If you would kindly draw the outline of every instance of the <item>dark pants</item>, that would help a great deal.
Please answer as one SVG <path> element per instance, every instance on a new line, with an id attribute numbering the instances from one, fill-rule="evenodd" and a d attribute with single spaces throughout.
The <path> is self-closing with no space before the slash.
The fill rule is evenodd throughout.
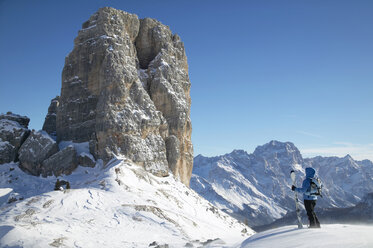
<path id="1" fill-rule="evenodd" d="M 314 211 L 315 206 L 316 204 L 316 200 L 304 200 L 304 205 L 307 212 L 308 220 L 309 218 L 310 228 L 320 228 L 320 222 L 319 222 L 317 217 Z"/>

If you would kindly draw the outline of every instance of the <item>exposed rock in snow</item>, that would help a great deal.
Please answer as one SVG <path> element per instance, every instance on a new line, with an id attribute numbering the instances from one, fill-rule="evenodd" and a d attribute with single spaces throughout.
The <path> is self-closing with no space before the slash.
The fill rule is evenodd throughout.
<path id="1" fill-rule="evenodd" d="M 44 177 L 51 176 L 53 175 L 57 177 L 63 174 L 68 175 L 69 175 L 77 168 L 78 164 L 77 152 L 76 151 L 74 147 L 75 146 L 69 146 L 56 153 L 47 159 L 43 161 L 41 171 L 42 176 Z"/>
<path id="2" fill-rule="evenodd" d="M 38 131 L 40 132 L 33 131 L 22 145 L 19 151 L 20 168 L 28 172 L 32 175 L 39 176 L 43 171 L 42 167 L 42 162 L 54 154 L 58 152 L 58 146 L 56 142 L 44 131 Z"/>
<path id="3" fill-rule="evenodd" d="M 14 114 L 10 113 L 0 115 L 0 164 L 4 163 L 8 163 L 13 161 L 17 161 L 18 157 L 18 151 L 22 144 L 26 139 L 30 133 L 30 132 L 27 128 L 29 120 L 27 117 Z"/>
<path id="4" fill-rule="evenodd" d="M 17 154 L 16 151 L 15 147 L 12 145 L 7 141 L 3 142 L 4 141 L 0 141 L 0 164 L 7 163 L 11 162 L 15 160 Z"/>
<path id="5" fill-rule="evenodd" d="M 84 152 L 78 155 L 78 161 L 79 165 L 86 167 L 94 167 L 96 163 L 94 158 L 91 154 L 85 153 Z"/>
<path id="6" fill-rule="evenodd" d="M 31 131 L 26 128 L 30 118 L 10 113 L 10 112 L 5 115 L 0 115 L 0 164 L 8 163 L 20 159 L 19 167 L 33 175 L 37 176 L 41 175 L 45 177 L 53 175 L 58 177 L 62 174 L 70 174 L 80 164 L 83 166 L 93 167 L 96 163 L 95 159 L 89 151 L 89 142 L 78 143 L 74 143 L 70 141 L 66 141 L 60 142 L 61 151 L 58 153 L 58 146 L 54 138 L 44 131 Z M 52 112 L 56 112 L 58 97 L 52 101 L 48 116 L 44 127 L 55 128 L 55 122 L 48 117 L 53 116 Z M 49 130 L 53 135 L 53 130 Z"/>

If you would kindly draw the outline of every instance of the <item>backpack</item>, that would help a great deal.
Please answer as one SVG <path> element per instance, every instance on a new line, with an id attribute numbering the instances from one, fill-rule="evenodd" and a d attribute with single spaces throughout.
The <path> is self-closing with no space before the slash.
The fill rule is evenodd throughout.
<path id="1" fill-rule="evenodd" d="M 322 198 L 322 183 L 320 179 L 316 177 L 314 178 L 310 178 L 310 188 L 306 191 L 310 194 L 309 195 L 321 196 Z"/>

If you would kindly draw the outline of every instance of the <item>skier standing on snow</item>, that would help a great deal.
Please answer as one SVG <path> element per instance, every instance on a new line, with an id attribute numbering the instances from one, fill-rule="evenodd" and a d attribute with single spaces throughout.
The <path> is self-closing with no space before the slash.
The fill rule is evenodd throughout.
<path id="1" fill-rule="evenodd" d="M 304 201 L 304 205 L 306 210 L 310 225 L 310 228 L 320 228 L 320 223 L 314 211 L 317 199 L 317 195 L 314 194 L 311 189 L 311 183 L 315 175 L 315 170 L 309 167 L 305 169 L 306 174 L 306 178 L 304 180 L 302 184 L 302 188 L 298 188 L 293 185 L 292 186 L 292 190 L 301 193 L 303 193 Z"/>

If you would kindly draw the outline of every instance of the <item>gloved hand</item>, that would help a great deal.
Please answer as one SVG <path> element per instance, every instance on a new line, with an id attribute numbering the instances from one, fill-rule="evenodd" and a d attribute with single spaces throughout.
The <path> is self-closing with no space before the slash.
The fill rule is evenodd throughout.
<path id="1" fill-rule="evenodd" d="M 291 188 L 293 192 L 294 191 L 295 191 L 296 188 L 293 184 Z"/>

